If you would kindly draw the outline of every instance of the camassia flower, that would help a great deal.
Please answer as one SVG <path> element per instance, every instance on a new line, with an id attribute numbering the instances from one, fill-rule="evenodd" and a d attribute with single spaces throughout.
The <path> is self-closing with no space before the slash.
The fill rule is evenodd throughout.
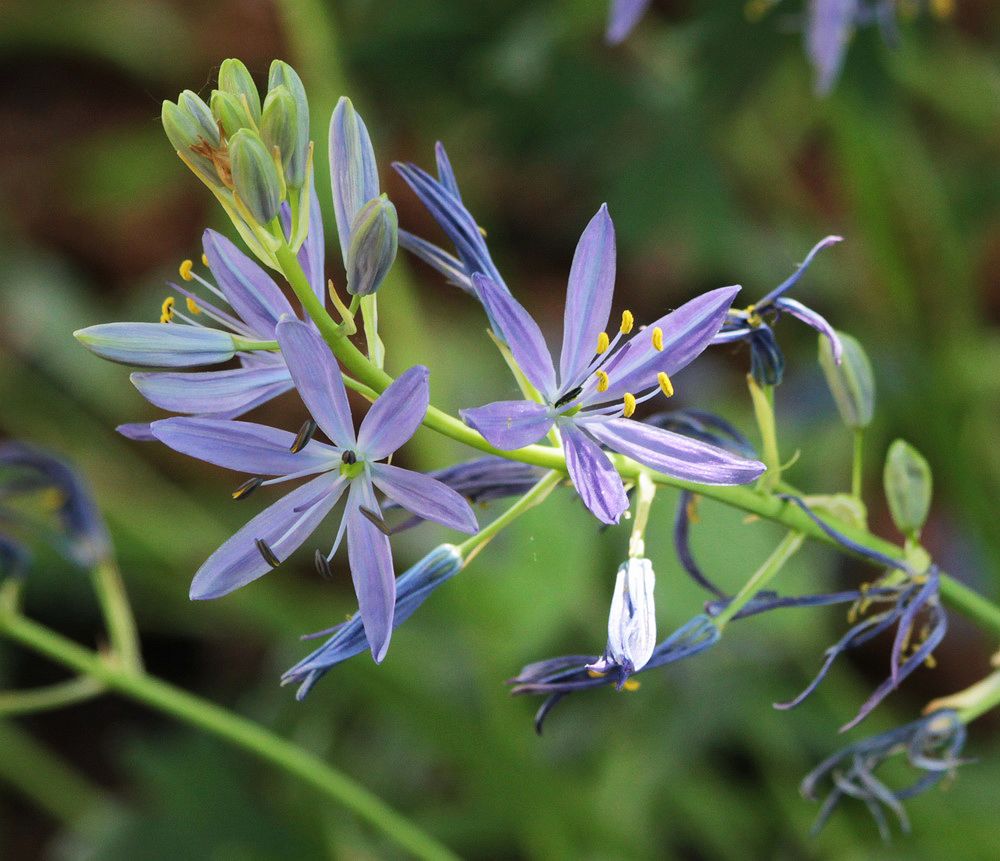
<path id="1" fill-rule="evenodd" d="M 650 4 L 650 0 L 612 0 L 610 7 L 605 37 L 607 42 L 613 46 L 624 41 L 642 18 Z"/>
<path id="2" fill-rule="evenodd" d="M 629 675 L 642 669 L 650 659 L 656 644 L 656 629 L 654 596 L 655 576 L 651 561 L 644 558 L 630 558 L 619 567 L 615 589 L 609 613 L 608 640 L 604 655 L 586 668 L 592 672 L 601 675 L 614 672 L 618 677 L 618 689 L 624 685 Z"/>
<path id="3" fill-rule="evenodd" d="M 601 445 L 672 476 L 705 484 L 742 484 L 753 480 L 765 470 L 764 465 L 679 434 L 630 420 L 638 404 L 658 394 L 673 395 L 672 377 L 702 352 L 719 330 L 738 287 L 720 288 L 698 297 L 634 334 L 634 316 L 625 310 L 619 332 L 612 340 L 605 331 L 609 320 L 615 273 L 615 242 L 613 225 L 605 204 L 591 220 L 579 241 L 569 276 L 559 379 L 541 331 L 525 309 L 506 291 L 481 274 L 473 275 L 478 294 L 525 377 L 538 390 L 541 400 L 502 401 L 462 411 L 462 418 L 499 449 L 514 449 L 539 441 L 555 426 L 560 433 L 570 478 L 588 509 L 604 523 L 616 523 L 629 504 L 622 482 Z"/>
<path id="4" fill-rule="evenodd" d="M 185 304 L 183 312 L 173 295 L 163 300 L 160 322 L 122 322 L 96 325 L 76 332 L 76 337 L 93 352 L 112 361 L 148 367 L 188 368 L 223 363 L 237 356 L 241 367 L 215 371 L 174 370 L 133 373 L 130 380 L 150 403 L 168 411 L 217 419 L 233 419 L 293 388 L 283 355 L 275 350 L 249 349 L 275 340 L 275 325 L 284 315 L 296 316 L 288 299 L 266 271 L 221 234 L 208 229 L 203 234 L 204 262 L 212 278 L 201 277 L 190 259 L 181 263 L 180 276 L 188 286 L 198 285 L 211 299 L 177 283 L 171 285 Z M 313 194 L 309 234 L 297 256 L 317 296 L 324 298 L 324 239 L 320 209 Z M 131 439 L 152 440 L 148 424 L 125 424 L 118 430 Z M 283 212 L 288 225 L 288 209 Z"/>
<path id="5" fill-rule="evenodd" d="M 759 385 L 779 385 L 783 376 L 784 359 L 775 339 L 771 325 L 785 312 L 813 328 L 829 340 L 835 362 L 840 365 L 843 347 L 837 333 L 825 318 L 800 302 L 785 295 L 799 280 L 820 251 L 843 240 L 840 236 L 828 236 L 815 245 L 790 277 L 755 303 L 743 309 L 730 309 L 724 324 L 712 341 L 713 345 L 747 341 L 751 349 L 751 373 Z"/>
<path id="6" fill-rule="evenodd" d="M 330 349 L 311 326 L 290 318 L 278 322 L 275 332 L 293 381 L 313 419 L 296 435 L 254 423 L 179 417 L 152 423 L 153 436 L 174 449 L 204 461 L 251 474 L 276 476 L 270 479 L 251 478 L 232 494 L 239 499 L 261 486 L 307 476 L 316 476 L 260 513 L 213 553 L 196 574 L 190 591 L 193 599 L 217 598 L 251 582 L 276 567 L 310 536 L 346 491 L 348 498 L 337 536 L 328 555 L 317 551 L 317 565 L 324 572 L 346 533 L 350 566 L 366 638 L 377 663 L 384 658 L 392 631 L 396 588 L 388 533 L 376 497 L 376 488 L 391 500 L 420 517 L 468 533 L 477 531 L 476 519 L 465 499 L 452 489 L 427 476 L 381 462 L 409 440 L 424 417 L 429 403 L 428 370 L 419 365 L 403 373 L 375 402 L 355 432 L 340 369 Z M 311 438 L 318 425 L 334 445 L 323 444 Z"/>

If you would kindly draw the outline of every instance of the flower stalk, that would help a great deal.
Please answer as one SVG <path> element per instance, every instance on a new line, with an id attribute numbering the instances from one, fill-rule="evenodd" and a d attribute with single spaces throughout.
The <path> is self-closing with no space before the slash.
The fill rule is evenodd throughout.
<path id="1" fill-rule="evenodd" d="M 721 632 L 730 620 L 762 589 L 780 572 L 783 567 L 800 548 L 805 538 L 804 533 L 792 531 L 788 533 L 769 557 L 751 576 L 728 605 L 714 620 L 715 625 Z"/>

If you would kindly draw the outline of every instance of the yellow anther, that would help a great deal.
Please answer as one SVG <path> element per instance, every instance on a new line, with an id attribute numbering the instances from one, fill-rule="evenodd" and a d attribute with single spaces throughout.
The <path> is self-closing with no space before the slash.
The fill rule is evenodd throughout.
<path id="1" fill-rule="evenodd" d="M 674 392 L 674 388 L 668 375 L 664 372 L 658 372 L 657 377 L 658 383 L 661 390 L 665 397 L 669 398 L 673 396 Z"/>
<path id="2" fill-rule="evenodd" d="M 173 296 L 168 296 L 163 301 L 161 305 L 161 322 L 170 322 L 174 316 L 174 310 L 175 300 Z"/>
<path id="3" fill-rule="evenodd" d="M 208 261 L 207 255 L 203 253 L 201 256 L 201 261 L 204 266 L 208 267 L 209 264 Z"/>
<path id="4" fill-rule="evenodd" d="M 620 330 L 622 334 L 628 334 L 632 331 L 634 324 L 634 318 L 632 313 L 628 310 L 624 310 L 622 314 Z"/>
<path id="5" fill-rule="evenodd" d="M 631 417 L 635 411 L 636 405 L 636 398 L 632 393 L 626 392 L 624 395 L 624 417 L 627 418 Z"/>
<path id="6" fill-rule="evenodd" d="M 933 15 L 939 18 L 948 18 L 953 15 L 955 6 L 954 0 L 931 0 L 930 7 Z"/>
<path id="7" fill-rule="evenodd" d="M 587 673 L 590 678 L 602 678 L 607 674 L 592 669 L 588 669 Z"/>
<path id="8" fill-rule="evenodd" d="M 179 266 L 179 273 L 181 278 L 186 281 L 191 281 L 193 277 L 192 273 L 193 263 L 192 259 L 184 259 Z"/>
<path id="9" fill-rule="evenodd" d="M 659 351 L 663 351 L 663 330 L 659 327 L 654 327 L 652 335 L 652 345 L 655 350 Z"/>
<path id="10" fill-rule="evenodd" d="M 606 332 L 601 332 L 598 337 L 596 353 L 599 355 L 604 353 L 609 348 L 610 342 L 609 337 Z"/>
<path id="11" fill-rule="evenodd" d="M 487 232 L 485 228 L 477 224 L 477 228 L 480 233 L 482 237 L 486 238 L 488 236 Z"/>
<path id="12" fill-rule="evenodd" d="M 201 310 L 194 299 L 190 297 L 186 297 L 186 306 L 189 312 L 193 314 L 200 314 Z"/>
<path id="13" fill-rule="evenodd" d="M 930 669 L 934 669 L 937 665 L 936 659 L 929 653 L 924 662 L 925 666 Z"/>
<path id="14" fill-rule="evenodd" d="M 606 392 L 609 386 L 609 376 L 604 370 L 599 370 L 595 373 L 598 379 L 597 388 L 597 392 Z"/>
<path id="15" fill-rule="evenodd" d="M 640 687 L 641 683 L 638 681 L 633 679 L 629 679 L 625 681 L 621 689 L 625 691 L 632 692 L 637 691 Z"/>

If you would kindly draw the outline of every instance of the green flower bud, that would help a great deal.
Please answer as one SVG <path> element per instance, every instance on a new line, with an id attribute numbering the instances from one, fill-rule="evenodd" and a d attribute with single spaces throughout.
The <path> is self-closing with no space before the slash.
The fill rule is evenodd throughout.
<path id="1" fill-rule="evenodd" d="M 296 103 L 287 87 L 280 85 L 270 90 L 265 99 L 262 112 L 261 136 L 269 151 L 276 146 L 281 154 L 282 164 L 287 183 L 292 185 L 288 179 L 295 147 L 297 134 L 296 113 Z"/>
<path id="2" fill-rule="evenodd" d="M 224 92 L 232 94 L 240 101 L 245 97 L 247 109 L 254 124 L 259 125 L 261 118 L 261 103 L 257 88 L 247 68 L 240 60 L 231 58 L 226 60 L 221 64 L 218 76 L 218 89 Z"/>
<path id="3" fill-rule="evenodd" d="M 347 291 L 353 295 L 367 296 L 373 294 L 381 284 L 395 260 L 398 244 L 398 219 L 394 206 L 384 194 L 371 200 L 360 209 L 351 227 L 351 235 L 347 261 Z"/>
<path id="4" fill-rule="evenodd" d="M 218 126 L 207 104 L 195 93 L 189 90 L 185 90 L 180 95 L 178 101 L 179 108 L 190 116 L 198 130 L 199 134 L 204 141 L 215 147 L 220 146 L 220 138 Z"/>
<path id="5" fill-rule="evenodd" d="M 829 340 L 823 336 L 819 336 L 819 362 L 844 424 L 855 431 L 869 426 L 873 416 L 875 393 L 873 371 L 867 355 L 857 340 L 847 334 L 837 332 L 843 348 L 841 364 L 836 364 Z"/>
<path id="6" fill-rule="evenodd" d="M 211 97 L 211 109 L 212 113 L 225 132 L 227 138 L 231 138 L 239 130 L 244 128 L 255 129 L 254 125 L 241 99 L 231 93 L 215 90 Z"/>
<path id="7" fill-rule="evenodd" d="M 219 181 L 215 166 L 210 154 L 211 150 L 220 144 L 218 129 L 209 111 L 207 123 L 198 106 L 199 103 L 207 109 L 198 97 L 191 93 L 192 99 L 184 99 L 186 93 L 182 93 L 178 104 L 168 101 L 163 102 L 161 113 L 162 125 L 169 140 L 175 149 L 189 164 L 192 168 L 208 181 L 217 185 Z"/>
<path id="8" fill-rule="evenodd" d="M 248 129 L 241 129 L 229 140 L 229 151 L 233 184 L 237 195 L 258 223 L 264 225 L 270 223 L 278 213 L 283 194 L 281 179 L 272 156 L 258 134 Z"/>
<path id="9" fill-rule="evenodd" d="M 271 63 L 269 74 L 269 92 L 283 86 L 287 89 L 295 103 L 295 115 L 296 130 L 293 144 L 287 157 L 283 147 L 282 152 L 286 175 L 286 182 L 293 188 L 300 188 L 305 181 L 310 139 L 310 120 L 307 96 L 301 80 L 293 68 L 283 61 L 276 60 Z"/>
<path id="10" fill-rule="evenodd" d="M 884 484 L 886 497 L 894 523 L 901 532 L 911 538 L 918 536 L 928 516 L 932 493 L 932 474 L 929 464 L 917 450 L 900 438 L 891 444 L 887 454 L 884 470 Z"/>

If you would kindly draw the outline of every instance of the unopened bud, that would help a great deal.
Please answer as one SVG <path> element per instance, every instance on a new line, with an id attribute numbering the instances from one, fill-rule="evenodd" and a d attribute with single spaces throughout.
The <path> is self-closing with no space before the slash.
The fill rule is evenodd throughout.
<path id="1" fill-rule="evenodd" d="M 281 155 L 282 166 L 287 182 L 296 143 L 297 130 L 296 115 L 296 103 L 287 87 L 281 85 L 271 90 L 265 99 L 262 112 L 261 136 L 266 147 L 272 151 L 276 147 Z"/>
<path id="2" fill-rule="evenodd" d="M 348 98 L 340 98 L 331 119 L 329 146 L 330 165 L 335 215 L 343 259 L 347 266 L 352 227 L 356 217 L 364 205 L 379 195 L 379 184 L 374 152 L 366 126 Z"/>
<path id="3" fill-rule="evenodd" d="M 282 182 L 272 155 L 257 134 L 247 129 L 241 129 L 228 141 L 233 185 L 239 198 L 256 221 L 262 225 L 268 224 L 277 216 L 283 195 Z"/>
<path id="4" fill-rule="evenodd" d="M 283 61 L 276 60 L 271 63 L 269 75 L 269 92 L 283 86 L 287 89 L 295 103 L 295 129 L 294 142 L 288 154 L 282 148 L 282 153 L 285 164 L 286 182 L 293 188 L 300 188 L 305 182 L 310 140 L 310 119 L 308 102 L 305 89 L 300 78 L 293 68 Z"/>
<path id="5" fill-rule="evenodd" d="M 858 341 L 851 336 L 838 332 L 842 347 L 842 358 L 839 365 L 835 361 L 829 339 L 823 336 L 819 336 L 819 362 L 843 422 L 849 428 L 856 430 L 863 429 L 869 425 L 873 416 L 875 396 L 874 376 L 869 359 Z"/>
<path id="6" fill-rule="evenodd" d="M 395 207 L 384 194 L 368 202 L 357 214 L 351 227 L 351 236 L 347 261 L 347 289 L 350 294 L 364 296 L 374 293 L 387 275 L 396 257 L 398 246 L 398 220 Z"/>
<path id="7" fill-rule="evenodd" d="M 164 130 L 173 147 L 189 165 L 211 183 L 217 184 L 219 180 L 210 152 L 220 144 L 218 129 L 208 108 L 194 93 L 189 94 L 192 98 L 185 98 L 189 93 L 181 93 L 177 104 L 169 101 L 162 102 L 161 119 Z M 202 106 L 208 117 L 201 111 Z"/>
<path id="8" fill-rule="evenodd" d="M 932 493 L 932 474 L 928 462 L 917 450 L 903 440 L 895 440 L 888 450 L 884 471 L 884 484 L 886 497 L 894 523 L 901 532 L 910 537 L 918 536 L 928 516 Z"/>
<path id="9" fill-rule="evenodd" d="M 259 125 L 261 118 L 261 103 L 257 88 L 247 68 L 240 60 L 231 58 L 226 60 L 221 64 L 218 76 L 218 89 L 236 97 L 237 101 L 241 101 L 245 98 L 249 114 L 255 125 Z"/>
<path id="10" fill-rule="evenodd" d="M 225 132 L 226 136 L 230 138 L 243 128 L 254 128 L 251 118 L 242 100 L 231 93 L 219 90 L 214 90 L 211 97 L 211 109 L 212 113 Z"/>

